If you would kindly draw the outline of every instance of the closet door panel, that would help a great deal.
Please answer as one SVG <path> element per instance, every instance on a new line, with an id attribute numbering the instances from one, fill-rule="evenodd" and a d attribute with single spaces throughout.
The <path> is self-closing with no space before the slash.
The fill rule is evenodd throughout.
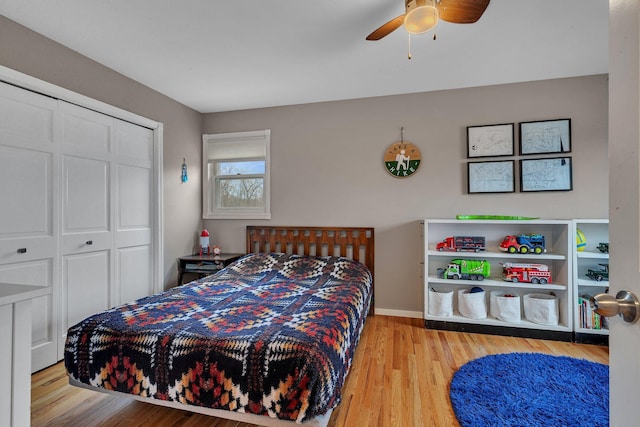
<path id="1" fill-rule="evenodd" d="M 109 116 L 71 104 L 60 101 L 60 108 L 62 115 L 62 130 L 63 134 L 62 143 L 63 152 L 80 157 L 84 157 L 100 159 L 110 159 L 113 152 L 113 118 Z"/>
<path id="2" fill-rule="evenodd" d="M 111 210 L 110 181 L 110 166 L 108 162 L 65 155 L 63 161 L 62 246 L 62 254 L 68 254 L 82 252 L 92 252 L 98 250 L 110 250 L 113 244 L 112 239 L 110 214 Z"/>
<path id="3" fill-rule="evenodd" d="M 49 151 L 53 150 L 55 127 L 55 116 L 57 108 L 57 101 L 53 99 L 0 82 L 0 145 L 7 145 L 27 149 Z"/>
<path id="4" fill-rule="evenodd" d="M 57 105 L 55 100 L 2 83 L 0 84 L 0 201 L 0 263 L 19 262 L 53 255 L 55 250 L 54 231 L 54 200 L 56 187 L 54 182 L 56 147 L 54 143 L 55 121 Z"/>
<path id="5" fill-rule="evenodd" d="M 118 254 L 116 261 L 116 270 L 118 278 L 113 296 L 120 304 L 152 293 L 154 289 L 154 281 L 152 265 L 152 256 L 153 240 L 152 235 L 153 217 L 152 212 L 154 188 L 153 179 L 153 132 L 146 128 L 121 121 L 116 121 L 117 187 L 116 208 L 116 250 Z"/>
<path id="6" fill-rule="evenodd" d="M 139 167 L 124 165 L 118 165 L 118 231 L 121 232 L 143 230 L 150 230 L 151 224 L 151 196 L 150 192 L 151 184 L 151 170 Z"/>
<path id="7" fill-rule="evenodd" d="M 56 262 L 58 242 L 56 199 L 59 194 L 59 187 L 55 179 L 58 169 L 59 149 L 57 137 L 58 100 L 0 82 L 0 282 L 45 287 L 51 292 L 33 301 L 31 329 L 32 353 L 31 362 L 33 370 L 38 370 L 57 362 L 57 336 L 58 296 L 56 287 L 59 283 Z"/>
<path id="8" fill-rule="evenodd" d="M 61 213 L 62 219 L 61 242 L 62 270 L 60 335 L 59 343 L 65 343 L 67 329 L 88 316 L 115 305 L 111 295 L 113 275 L 113 247 L 114 243 L 113 226 L 113 163 L 115 158 L 113 151 L 113 117 L 69 104 L 61 101 L 60 106 L 61 123 L 62 179 Z M 59 344 L 58 351 L 59 358 L 63 356 L 64 346 Z"/>
<path id="9" fill-rule="evenodd" d="M 53 233 L 53 153 L 42 152 L 0 145 L 0 201 L 0 263 L 22 261 L 45 254 L 51 255 L 55 248 Z"/>
<path id="10" fill-rule="evenodd" d="M 87 231 L 109 231 L 109 214 L 110 210 L 109 191 L 109 163 L 103 161 L 69 156 L 65 156 L 63 168 L 64 181 L 63 192 L 65 211 L 64 231 L 67 233 Z"/>
<path id="11" fill-rule="evenodd" d="M 109 250 L 63 256 L 63 283 L 62 336 L 66 338 L 67 329 L 87 317 L 110 307 L 109 300 L 110 261 Z"/>
<path id="12" fill-rule="evenodd" d="M 153 158 L 154 148 L 153 131 L 147 128 L 122 121 L 116 119 L 116 150 L 118 157 L 118 162 L 140 166 L 149 169 L 153 168 Z"/>
<path id="13" fill-rule="evenodd" d="M 118 251 L 118 270 L 121 293 L 120 298 L 121 303 L 127 303 L 150 294 L 152 291 L 151 287 L 152 283 L 151 254 L 149 245 L 141 245 L 143 246 L 130 247 L 124 248 Z"/>

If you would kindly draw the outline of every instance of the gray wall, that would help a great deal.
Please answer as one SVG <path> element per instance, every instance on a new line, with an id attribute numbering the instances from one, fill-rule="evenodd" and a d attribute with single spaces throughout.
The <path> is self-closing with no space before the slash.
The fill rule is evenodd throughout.
<path id="1" fill-rule="evenodd" d="M 494 214 L 536 216 L 547 218 L 599 218 L 608 216 L 607 110 L 608 106 L 607 75 L 445 91 L 210 114 L 204 116 L 204 133 L 217 133 L 266 129 L 271 129 L 272 183 L 272 219 L 269 223 L 275 225 L 375 226 L 376 233 L 376 308 L 416 314 L 422 310 L 421 255 L 420 218 L 453 218 L 457 214 Z M 561 192 L 466 195 L 466 126 L 516 122 L 516 142 L 518 121 L 571 118 L 574 191 Z M 385 171 L 382 160 L 386 147 L 400 139 L 400 127 L 404 127 L 404 139 L 417 145 L 421 151 L 423 160 L 418 172 L 405 179 L 394 178 Z M 244 225 L 258 221 L 204 221 L 215 242 L 228 251 L 244 251 Z"/>
<path id="2" fill-rule="evenodd" d="M 18 71 L 164 124 L 164 235 L 165 239 L 164 258 L 165 286 L 176 282 L 176 258 L 192 250 L 195 231 L 200 228 L 201 172 L 201 134 L 202 114 L 187 107 L 107 68 L 0 15 L 0 64 Z M 184 185 L 180 181 L 181 165 L 185 157 L 189 166 L 189 183 Z"/>

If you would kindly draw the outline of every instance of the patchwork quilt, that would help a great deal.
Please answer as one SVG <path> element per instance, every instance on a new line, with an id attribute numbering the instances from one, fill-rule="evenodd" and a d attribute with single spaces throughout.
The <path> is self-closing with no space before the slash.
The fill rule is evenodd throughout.
<path id="1" fill-rule="evenodd" d="M 64 356 L 66 369 L 70 378 L 91 386 L 155 399 L 205 407 L 263 415 L 301 422 L 328 411 L 340 402 L 341 393 L 370 304 L 372 280 L 369 270 L 359 262 L 340 257 L 317 257 L 260 253 L 247 255 L 214 275 L 91 316 L 68 330 Z"/>

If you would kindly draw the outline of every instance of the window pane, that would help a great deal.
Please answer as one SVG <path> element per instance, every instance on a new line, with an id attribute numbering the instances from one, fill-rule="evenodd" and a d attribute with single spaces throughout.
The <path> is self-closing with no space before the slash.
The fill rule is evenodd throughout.
<path id="1" fill-rule="evenodd" d="M 263 196 L 264 190 L 264 179 L 260 178 L 249 178 L 245 179 L 237 178 L 232 179 L 219 179 L 219 198 L 218 200 L 220 208 L 243 208 L 264 207 L 264 200 Z"/>
<path id="2" fill-rule="evenodd" d="M 265 160 L 259 160 L 257 161 L 242 161 L 220 162 L 217 163 L 217 175 L 232 175 L 255 174 L 265 174 Z"/>

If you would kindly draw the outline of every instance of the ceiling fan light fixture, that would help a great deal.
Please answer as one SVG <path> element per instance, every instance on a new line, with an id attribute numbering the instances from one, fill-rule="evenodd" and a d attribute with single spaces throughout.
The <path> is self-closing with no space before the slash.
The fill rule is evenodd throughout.
<path id="1" fill-rule="evenodd" d="M 439 21 L 439 10 L 434 6 L 428 6 L 420 6 L 410 11 L 406 14 L 404 24 L 405 30 L 411 34 L 422 34 L 435 28 Z"/>

